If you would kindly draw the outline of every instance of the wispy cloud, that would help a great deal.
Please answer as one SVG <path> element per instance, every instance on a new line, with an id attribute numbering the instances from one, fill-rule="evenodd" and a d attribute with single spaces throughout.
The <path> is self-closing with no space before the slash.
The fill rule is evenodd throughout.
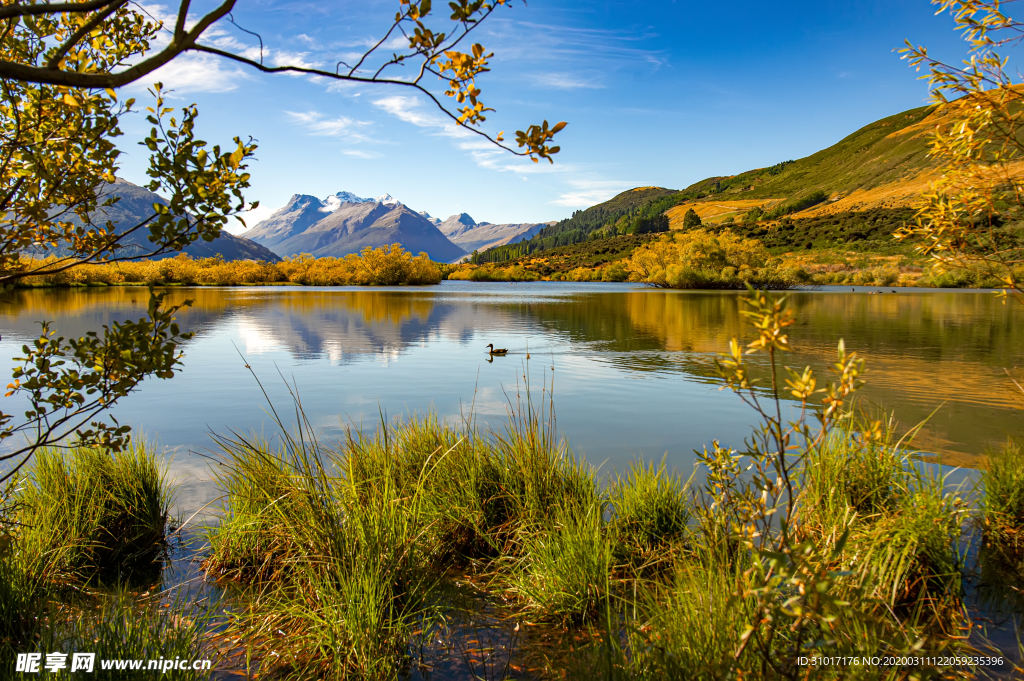
<path id="1" fill-rule="evenodd" d="M 405 122 L 421 127 L 443 130 L 447 127 L 445 121 L 439 116 L 424 112 L 417 99 L 407 96 L 396 95 L 376 100 L 372 103 L 387 113 Z"/>
<path id="2" fill-rule="evenodd" d="M 425 129 L 431 129 L 435 135 L 458 139 L 457 147 L 461 150 L 468 152 L 471 158 L 481 167 L 493 170 L 523 174 L 569 173 L 570 167 L 565 165 L 542 163 L 533 163 L 524 158 L 520 159 L 511 157 L 509 153 L 471 130 L 425 108 L 419 101 L 412 97 L 399 95 L 376 100 L 374 104 L 387 113 L 403 121 Z"/>
<path id="3" fill-rule="evenodd" d="M 344 137 L 351 139 L 365 139 L 365 136 L 358 132 L 358 128 L 364 128 L 371 124 L 368 122 L 355 120 L 346 116 L 341 116 L 334 118 L 329 118 L 319 112 L 314 111 L 302 112 L 285 111 L 285 113 L 293 123 L 300 125 L 305 128 L 309 134 L 321 136 Z"/>
<path id="4" fill-rule="evenodd" d="M 585 208 L 607 200 L 627 189 L 638 186 L 639 183 L 616 180 L 599 180 L 575 179 L 568 182 L 573 191 L 564 193 L 550 203 L 571 208 Z"/>
<path id="5" fill-rule="evenodd" d="M 317 68 L 321 66 L 323 62 L 307 60 L 308 52 L 293 52 L 278 50 L 274 50 L 271 54 L 270 61 L 275 66 L 291 66 L 301 68 Z"/>
<path id="6" fill-rule="evenodd" d="M 345 150 L 342 150 L 342 154 L 354 157 L 369 160 L 379 158 L 383 155 L 382 154 L 374 151 L 367 151 L 355 149 L 349 149 Z"/>
<path id="7" fill-rule="evenodd" d="M 651 30 L 605 29 L 582 28 L 562 25 L 507 21 L 500 22 L 503 29 L 499 34 L 502 38 L 494 44 L 495 51 L 504 59 L 512 58 L 527 59 L 544 63 L 571 63 L 573 59 L 579 59 L 579 64 L 591 69 L 599 62 L 615 69 L 634 64 L 642 64 L 658 68 L 668 64 L 668 53 L 664 50 L 652 50 L 641 46 L 644 42 L 658 36 Z"/>
<path id="8" fill-rule="evenodd" d="M 153 82 L 162 82 L 167 90 L 173 91 L 172 96 L 198 92 L 219 93 L 233 91 L 238 87 L 240 82 L 251 78 L 241 68 L 227 65 L 222 59 L 206 54 L 186 54 L 178 57 L 156 71 L 144 81 L 131 85 L 128 90 L 144 91 Z"/>
<path id="9" fill-rule="evenodd" d="M 540 86 L 558 89 L 570 90 L 581 89 L 602 89 L 606 87 L 603 83 L 599 82 L 597 78 L 592 76 L 588 77 L 564 73 L 557 73 L 552 72 L 533 76 L 534 83 Z"/>

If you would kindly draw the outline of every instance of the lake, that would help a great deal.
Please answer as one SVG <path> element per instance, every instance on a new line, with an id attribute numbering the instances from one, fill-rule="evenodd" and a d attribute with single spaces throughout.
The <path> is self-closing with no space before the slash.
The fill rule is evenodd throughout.
<path id="1" fill-rule="evenodd" d="M 281 414 L 294 415 L 285 380 L 296 385 L 307 415 L 327 440 L 342 435 L 347 423 L 373 428 L 381 419 L 434 409 L 442 418 L 456 421 L 474 414 L 480 424 L 499 428 L 528 375 L 536 399 L 552 386 L 558 426 L 576 452 L 608 474 L 637 458 L 660 460 L 688 475 L 694 461 L 693 450 L 716 440 L 739 447 L 757 418 L 733 393 L 720 390 L 713 360 L 733 336 L 751 337 L 740 313 L 742 293 L 655 290 L 632 284 L 446 282 L 431 288 L 331 288 L 264 287 L 171 289 L 167 302 L 196 301 L 181 317 L 182 326 L 196 335 L 184 345 L 184 368 L 173 380 L 149 380 L 117 406 L 114 414 L 169 450 L 179 491 L 178 512 L 191 513 L 217 496 L 209 477 L 210 431 L 275 432 L 263 393 L 245 364 L 250 365 Z M 915 446 L 953 466 L 978 467 L 986 450 L 1021 432 L 1022 396 L 1014 391 L 1005 369 L 1019 378 L 1024 362 L 1024 308 L 985 291 L 847 288 L 788 293 L 796 318 L 786 365 L 824 370 L 834 358 L 839 338 L 868 361 L 867 386 L 860 392 L 870 408 L 894 414 L 905 429 L 930 417 Z M 5 296 L 0 311 L 0 355 L 11 366 L 23 343 L 37 337 L 39 320 L 50 319 L 60 335 L 77 336 L 113 321 L 141 317 L 149 297 L 144 287 L 18 290 Z M 14 397 L 2 400 L 4 413 L 20 413 L 24 407 Z M 510 349 L 508 356 L 489 358 L 486 344 Z"/>

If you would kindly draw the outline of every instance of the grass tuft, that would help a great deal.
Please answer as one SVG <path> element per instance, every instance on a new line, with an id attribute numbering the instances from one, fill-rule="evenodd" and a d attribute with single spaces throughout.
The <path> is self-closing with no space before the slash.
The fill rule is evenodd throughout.
<path id="1" fill-rule="evenodd" d="M 610 501 L 614 514 L 612 530 L 616 537 L 616 558 L 637 569 L 657 566 L 670 552 L 665 551 L 682 540 L 693 515 L 693 504 L 687 493 L 687 486 L 676 476 L 667 474 L 664 458 L 659 467 L 641 462 L 632 462 L 625 477 L 617 477 L 610 491 Z"/>
<path id="2" fill-rule="evenodd" d="M 55 578 L 80 584 L 110 583 L 152 580 L 159 571 L 170 502 L 165 469 L 161 467 L 152 448 L 142 444 L 132 444 L 122 452 L 109 452 L 98 448 L 44 449 L 36 453 L 34 463 L 15 495 L 19 533 L 16 543 L 26 552 L 49 556 L 47 570 Z"/>

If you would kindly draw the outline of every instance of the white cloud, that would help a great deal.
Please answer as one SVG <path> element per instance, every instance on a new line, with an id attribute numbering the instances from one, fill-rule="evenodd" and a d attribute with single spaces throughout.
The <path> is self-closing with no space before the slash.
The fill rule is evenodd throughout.
<path id="1" fill-rule="evenodd" d="M 403 36 L 398 36 L 390 39 L 383 44 L 382 48 L 390 50 L 401 50 L 409 48 L 409 39 Z"/>
<path id="2" fill-rule="evenodd" d="M 346 156 L 352 156 L 358 159 L 378 159 L 385 155 L 378 152 L 365 152 L 356 148 L 346 148 L 346 150 L 342 150 L 342 154 Z"/>
<path id="3" fill-rule="evenodd" d="M 589 207 L 607 200 L 628 189 L 638 186 L 638 183 L 615 180 L 597 180 L 575 179 L 567 183 L 576 190 L 564 193 L 550 203 L 571 208 L 582 208 Z"/>
<path id="4" fill-rule="evenodd" d="M 158 69 L 143 81 L 138 81 L 127 89 L 143 91 L 153 82 L 162 82 L 167 90 L 173 90 L 175 94 L 203 92 L 217 93 L 235 90 L 240 82 L 251 77 L 241 69 L 228 64 L 222 59 L 211 55 L 190 53 L 177 57 L 169 63 Z"/>
<path id="5" fill-rule="evenodd" d="M 583 89 L 602 89 L 607 86 L 597 81 L 595 77 L 589 77 L 564 73 L 553 73 L 536 74 L 533 79 L 536 84 L 545 87 L 568 90 Z"/>
<path id="6" fill-rule="evenodd" d="M 397 95 L 380 99 L 373 102 L 377 107 L 405 122 L 421 127 L 445 128 L 445 122 L 438 117 L 427 114 L 422 111 L 417 100 L 412 97 Z"/>
<path id="7" fill-rule="evenodd" d="M 370 122 L 358 121 L 345 116 L 340 116 L 336 118 L 327 118 L 322 114 L 316 111 L 300 112 L 284 111 L 293 123 L 303 126 L 309 134 L 321 136 L 342 137 L 353 139 L 364 139 L 365 137 L 356 131 L 356 129 L 370 125 Z"/>
<path id="8" fill-rule="evenodd" d="M 225 230 L 236 235 L 244 235 L 248 229 L 250 229 L 269 217 L 278 209 L 262 204 L 256 208 L 240 213 L 239 216 L 245 221 L 246 227 L 243 228 L 242 224 L 233 219 L 227 223 Z"/>
<path id="9" fill-rule="evenodd" d="M 280 67 L 287 66 L 311 69 L 321 67 L 321 62 L 313 61 L 307 61 L 306 58 L 309 52 L 291 52 L 279 50 L 274 50 L 270 59 L 274 66 Z"/>

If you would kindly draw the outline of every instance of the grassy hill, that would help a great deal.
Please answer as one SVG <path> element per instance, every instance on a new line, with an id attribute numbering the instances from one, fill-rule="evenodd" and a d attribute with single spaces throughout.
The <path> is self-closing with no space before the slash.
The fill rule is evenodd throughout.
<path id="1" fill-rule="evenodd" d="M 657 187 L 643 187 L 626 191 L 605 202 L 584 210 L 574 212 L 571 217 L 544 228 L 530 239 L 519 243 L 495 247 L 474 255 L 471 261 L 477 264 L 503 262 L 523 257 L 539 251 L 576 244 L 597 238 L 605 238 L 618 235 L 651 233 L 669 230 L 669 223 L 664 214 L 666 210 L 678 204 L 681 199 L 679 191 Z"/>
<path id="2" fill-rule="evenodd" d="M 943 115 L 933 107 L 920 107 L 876 121 L 858 130 L 830 147 L 797 161 L 787 161 L 768 168 L 751 170 L 731 177 L 709 178 L 682 190 L 688 200 L 699 200 L 715 196 L 725 199 L 753 199 L 791 202 L 820 191 L 832 199 L 846 198 L 858 192 L 868 192 L 886 185 L 906 183 L 924 174 L 929 176 L 932 164 L 928 156 L 928 134 Z"/>
<path id="3" fill-rule="evenodd" d="M 683 215 L 692 207 L 706 224 L 720 225 L 727 220 L 734 231 L 763 239 L 769 248 L 813 248 L 826 245 L 880 243 L 879 234 L 909 218 L 908 207 L 936 175 L 933 162 L 928 158 L 928 135 L 944 114 L 934 107 L 918 107 L 871 123 L 824 150 L 807 157 L 726 177 L 710 177 L 681 190 L 652 187 L 632 189 L 542 230 L 530 240 L 477 253 L 471 261 L 477 264 L 518 262 L 547 250 L 624 235 L 653 233 L 681 227 Z M 785 216 L 790 218 L 783 234 L 772 231 Z M 578 266 L 588 266 L 584 252 L 606 248 L 576 250 L 580 257 Z M 872 211 L 867 219 L 855 213 Z M 802 223 L 801 218 L 818 220 L 812 223 Z"/>

